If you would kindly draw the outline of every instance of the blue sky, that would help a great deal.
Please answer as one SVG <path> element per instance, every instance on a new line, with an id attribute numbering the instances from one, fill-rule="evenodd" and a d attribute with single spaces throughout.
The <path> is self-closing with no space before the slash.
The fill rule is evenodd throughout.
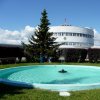
<path id="1" fill-rule="evenodd" d="M 86 27 L 90 27 L 94 28 L 98 31 L 100 32 L 100 21 L 99 23 L 100 15 L 99 11 L 100 9 L 100 0 L 0 0 L 0 28 L 11 30 L 20 30 L 24 28 L 25 26 L 29 25 L 33 27 L 37 26 L 40 22 L 41 12 L 44 8 L 47 9 L 49 19 L 51 23 L 51 25 L 60 25 L 64 23 L 64 19 L 66 18 L 67 23 L 73 25 L 81 26 Z"/>
<path id="2" fill-rule="evenodd" d="M 65 17 L 66 19 L 66 23 L 71 25 L 84 27 L 88 27 L 92 28 L 96 30 L 96 32 L 100 33 L 100 20 L 99 22 L 100 16 L 100 12 L 99 14 L 100 6 L 100 0 L 0 0 L 0 43 L 15 44 L 20 44 L 22 40 L 26 42 L 31 34 L 33 34 L 34 30 L 34 26 L 35 27 L 40 24 L 41 12 L 44 10 L 42 9 L 46 9 L 48 14 L 48 19 L 50 20 L 51 26 L 56 25 L 61 25 L 65 23 Z M 100 34 L 96 34 L 95 37 L 96 35 L 95 43 L 98 44 L 100 43 Z"/>

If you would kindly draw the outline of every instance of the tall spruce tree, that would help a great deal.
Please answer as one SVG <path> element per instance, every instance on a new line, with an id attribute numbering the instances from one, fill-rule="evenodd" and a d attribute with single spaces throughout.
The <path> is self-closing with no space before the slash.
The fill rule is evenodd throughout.
<path id="1" fill-rule="evenodd" d="M 52 37 L 53 33 L 49 32 L 49 28 L 50 22 L 49 22 L 46 10 L 44 9 L 42 13 L 41 14 L 42 16 L 40 20 L 40 26 L 39 24 L 35 31 L 33 35 L 31 37 L 29 41 L 30 44 L 26 47 L 31 48 L 30 52 L 31 50 L 31 54 L 33 50 L 33 57 L 34 55 L 36 59 L 37 56 L 38 58 L 41 57 L 42 59 L 46 57 L 47 58 L 53 56 L 53 57 L 56 55 L 54 55 L 56 51 L 57 50 L 59 45 L 55 42 L 55 39 L 57 38 Z"/>

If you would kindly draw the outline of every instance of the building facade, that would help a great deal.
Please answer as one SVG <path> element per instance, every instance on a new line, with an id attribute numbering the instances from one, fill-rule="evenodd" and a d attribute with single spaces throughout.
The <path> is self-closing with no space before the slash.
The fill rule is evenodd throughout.
<path id="1" fill-rule="evenodd" d="M 75 26 L 64 25 L 60 26 L 54 26 L 50 27 L 50 30 L 48 31 L 53 32 L 53 37 L 57 38 L 56 39 L 56 42 L 61 43 L 62 43 L 64 44 L 59 47 L 62 48 L 89 48 L 93 46 L 94 44 L 94 33 L 93 29 L 80 27 Z"/>
<path id="2" fill-rule="evenodd" d="M 64 25 L 60 26 L 54 26 L 50 27 L 50 30 L 48 31 L 53 32 L 53 37 L 57 38 L 56 39 L 56 43 L 57 42 L 61 44 L 59 48 L 60 50 L 60 55 L 59 60 L 63 60 L 69 62 L 84 62 L 87 57 L 88 53 L 88 50 L 92 47 L 94 46 L 94 33 L 93 29 L 81 27 L 74 26 L 68 25 Z"/>

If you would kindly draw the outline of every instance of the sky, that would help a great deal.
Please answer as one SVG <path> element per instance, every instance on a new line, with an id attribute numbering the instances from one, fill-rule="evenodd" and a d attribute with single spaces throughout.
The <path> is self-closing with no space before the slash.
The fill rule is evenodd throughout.
<path id="1" fill-rule="evenodd" d="M 25 41 L 26 42 L 27 40 L 33 32 L 35 27 L 40 24 L 41 12 L 44 10 L 42 9 L 46 9 L 48 14 L 48 18 L 51 24 L 51 26 L 56 25 L 61 25 L 65 23 L 65 18 L 66 20 L 66 24 L 75 25 L 73 26 L 89 27 L 94 29 L 95 31 L 95 33 L 100 33 L 100 21 L 99 23 L 100 15 L 99 11 L 100 9 L 100 0 L 0 0 L 0 43 L 16 44 L 20 44 L 21 41 Z M 99 42 L 100 39 L 99 36 L 100 38 L 99 34 L 96 34 L 96 38 Z"/>

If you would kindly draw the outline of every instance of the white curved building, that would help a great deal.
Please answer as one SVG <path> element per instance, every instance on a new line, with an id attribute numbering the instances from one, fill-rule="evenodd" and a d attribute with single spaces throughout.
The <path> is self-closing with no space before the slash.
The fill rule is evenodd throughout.
<path id="1" fill-rule="evenodd" d="M 63 25 L 61 26 L 51 26 L 49 32 L 53 32 L 53 37 L 57 38 L 56 41 L 56 42 L 61 43 L 62 43 L 64 44 L 59 47 L 62 48 L 89 48 L 94 45 L 94 33 L 93 29 L 80 27 L 75 26 Z"/>

